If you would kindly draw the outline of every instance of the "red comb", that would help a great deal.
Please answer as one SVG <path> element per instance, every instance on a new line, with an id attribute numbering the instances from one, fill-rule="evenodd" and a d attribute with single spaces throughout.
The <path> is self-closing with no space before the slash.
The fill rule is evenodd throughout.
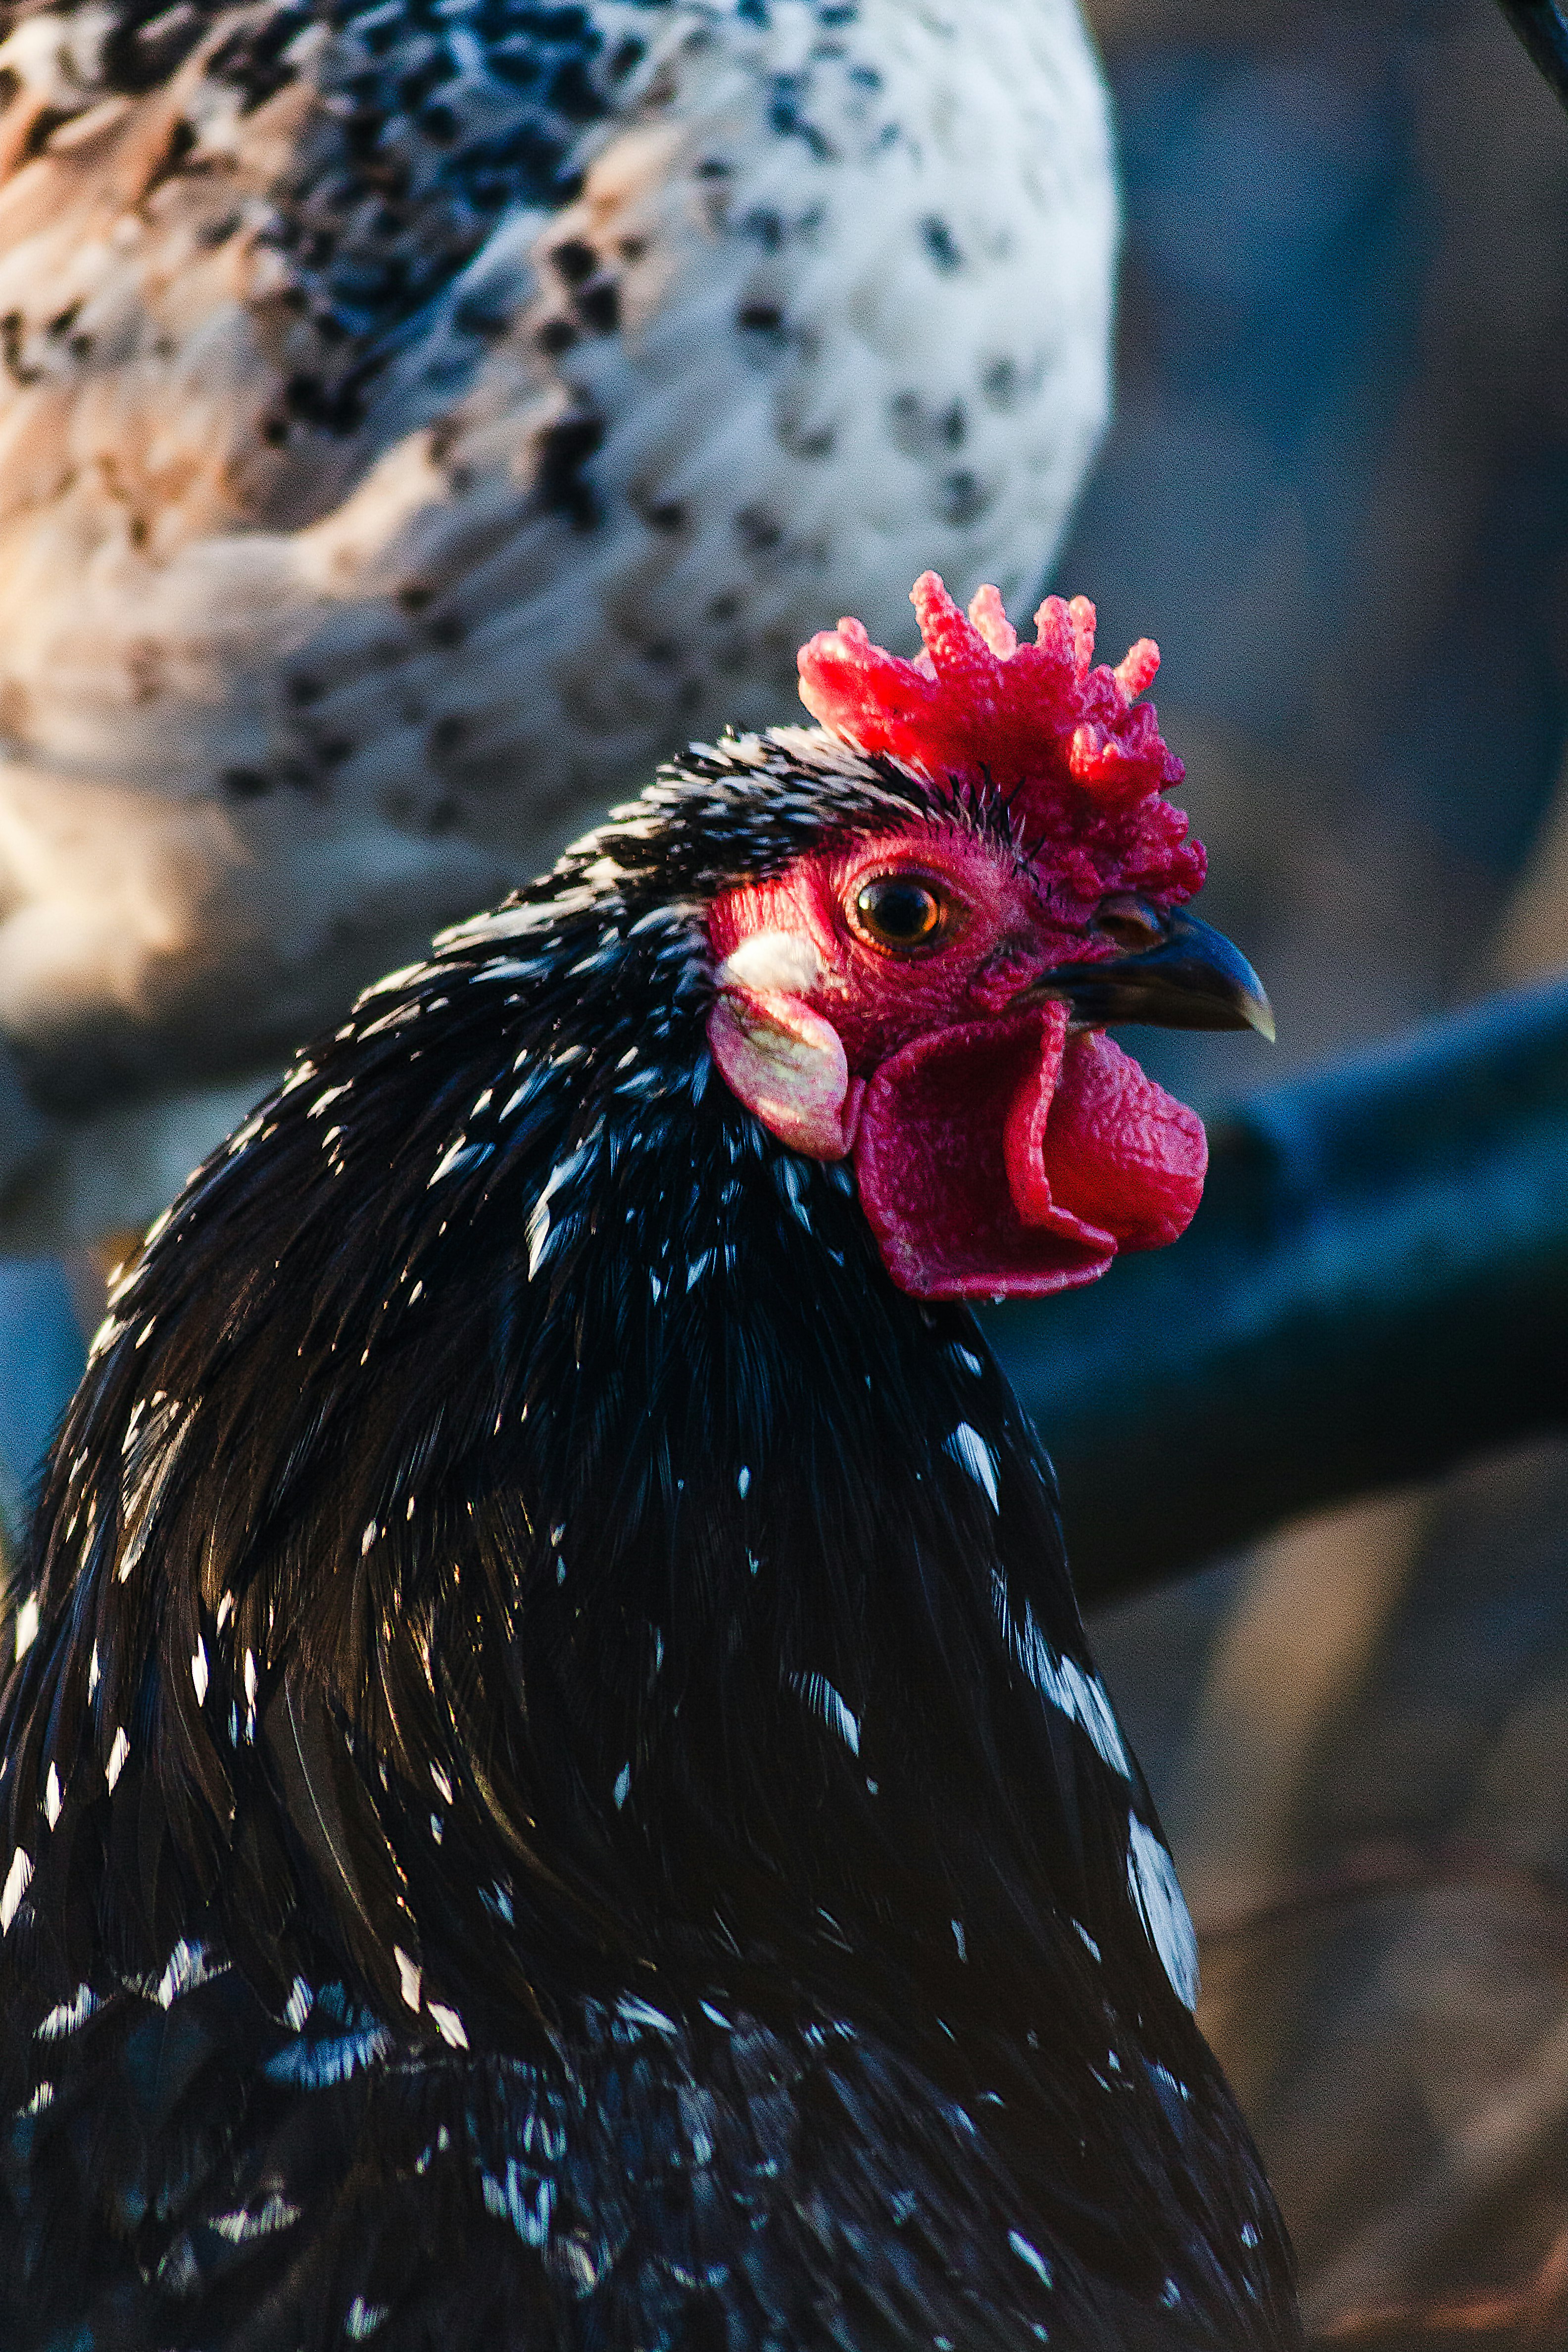
<path id="1" fill-rule="evenodd" d="M 1185 819 L 1158 797 L 1185 772 L 1161 736 L 1154 708 L 1137 700 L 1158 671 L 1158 647 L 1140 639 L 1117 667 L 1091 666 L 1097 615 L 1089 599 L 1047 597 L 1037 614 L 1037 643 L 1019 645 L 994 587 L 981 587 L 964 617 L 936 573 L 926 572 L 911 591 L 925 650 L 910 662 L 872 645 L 863 625 L 851 617 L 813 637 L 798 655 L 802 699 L 821 722 L 867 752 L 888 754 L 935 781 L 952 778 L 1009 795 L 1027 832 L 1051 840 L 1068 879 L 1088 891 L 1120 886 L 1173 902 L 1201 887 L 1205 862 L 1200 845 L 1185 838 Z M 1078 875 L 1080 852 L 1093 866 Z"/>

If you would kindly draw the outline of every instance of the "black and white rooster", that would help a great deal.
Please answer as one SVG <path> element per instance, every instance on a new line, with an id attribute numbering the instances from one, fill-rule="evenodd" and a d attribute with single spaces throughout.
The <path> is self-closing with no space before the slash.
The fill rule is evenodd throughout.
<path id="1" fill-rule="evenodd" d="M 1115 1019 L 1268 1025 L 1257 982 L 1233 949 L 1183 911 L 1204 862 L 1160 789 L 1181 774 L 1140 694 L 1155 652 L 1091 668 L 1092 607 L 1047 601 L 1037 645 L 1017 646 L 992 590 L 963 617 L 929 574 L 916 591 L 928 654 L 895 661 L 848 622 L 802 656 L 806 700 L 832 723 L 700 746 L 538 882 L 370 991 L 189 1184 L 119 1285 L 42 1495 L 4 1706 L 0 1931 L 0 2339 L 14 2352 L 304 2352 L 353 2343 L 456 2352 L 763 2352 L 1289 2347 L 1299 2342 L 1288 2247 L 1245 2126 L 1193 2021 L 1194 1945 L 1157 1821 L 1089 1657 L 1066 1572 L 1049 1472 L 963 1302 L 1079 1283 L 1181 1231 L 1202 1189 L 1203 1130 L 1104 1035 Z"/>
<path id="2" fill-rule="evenodd" d="M 844 606 L 894 632 L 889 590 L 928 560 L 1020 593 L 1038 583 L 1105 416 L 1115 210 L 1103 89 L 1073 0 L 5 0 L 0 41 L 0 1242 L 15 1249 L 145 1221 L 310 1030 L 437 927 L 517 884 L 691 734 L 775 717 L 806 630 Z"/>

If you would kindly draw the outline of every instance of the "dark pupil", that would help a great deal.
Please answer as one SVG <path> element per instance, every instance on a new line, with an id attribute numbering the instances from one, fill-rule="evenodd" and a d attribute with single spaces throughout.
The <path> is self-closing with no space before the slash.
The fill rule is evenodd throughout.
<path id="1" fill-rule="evenodd" d="M 883 940 L 895 945 L 918 945 L 932 937 L 940 923 L 941 910 L 935 893 L 927 886 L 914 879 L 887 878 L 868 884 L 858 896 L 857 910 L 868 929 Z"/>

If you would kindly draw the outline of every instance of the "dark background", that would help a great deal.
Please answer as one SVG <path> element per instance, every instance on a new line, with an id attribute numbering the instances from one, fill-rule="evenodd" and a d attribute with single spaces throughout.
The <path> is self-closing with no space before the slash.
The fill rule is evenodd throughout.
<path id="1" fill-rule="evenodd" d="M 1190 767 L 1185 799 L 1212 857 L 1205 912 L 1241 941 L 1267 980 L 1280 1023 L 1274 1055 L 1251 1036 L 1138 1039 L 1140 1056 L 1201 1106 L 1568 958 L 1568 828 L 1553 811 L 1568 715 L 1568 122 L 1489 0 L 1329 9 L 1103 0 L 1091 8 L 1120 109 L 1127 219 L 1118 421 L 1050 584 L 1095 595 L 1109 658 L 1144 631 L 1162 644 L 1161 720 Z M 1337 2339 L 1394 2345 L 1568 2341 L 1568 1447 L 1543 1443 L 1475 1465 L 1435 1489 L 1388 1495 L 1293 1528 L 1094 1627 L 1109 1678 L 1156 1785 L 1205 1938 L 1207 2026 L 1248 2101 L 1301 2250 L 1309 2314 Z"/>

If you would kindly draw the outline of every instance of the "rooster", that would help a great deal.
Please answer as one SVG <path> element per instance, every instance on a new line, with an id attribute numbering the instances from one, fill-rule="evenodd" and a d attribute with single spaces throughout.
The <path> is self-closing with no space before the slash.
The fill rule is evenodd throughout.
<path id="1" fill-rule="evenodd" d="M 1117 1019 L 1268 1027 L 1267 1003 L 1240 955 L 1186 911 L 1204 858 L 1163 791 L 1182 774 L 1144 701 L 1155 649 L 1092 667 L 1093 607 L 1047 599 L 1035 645 L 1018 645 L 992 589 L 963 615 L 931 574 L 915 590 L 926 653 L 899 660 L 847 620 L 803 652 L 804 698 L 824 723 L 700 745 L 533 884 L 372 988 L 192 1180 L 120 1281 L 41 1495 L 3 1709 L 1 2340 L 16 2348 L 425 2347 L 468 2352 L 565 2347 L 1108 2351 L 1297 2345 L 1289 2254 L 1248 2134 L 1194 2021 L 1195 1947 L 1158 1821 L 1088 1650 L 1067 1575 L 1050 1475 L 966 1302 L 1076 1286 L 1183 1229 L 1204 1179 L 1203 1129 L 1104 1034 Z"/>
<path id="2" fill-rule="evenodd" d="M 892 629 L 886 592 L 925 555 L 1023 590 L 1039 578 L 1105 419 L 1115 209 L 1103 90 L 1074 0 L 967 0 L 957 14 L 885 0 L 5 0 L 0 92 L 0 1235 L 26 1249 L 145 1221 L 310 1032 L 435 929 L 523 879 L 690 734 L 774 715 L 800 639 L 831 598 Z"/>

